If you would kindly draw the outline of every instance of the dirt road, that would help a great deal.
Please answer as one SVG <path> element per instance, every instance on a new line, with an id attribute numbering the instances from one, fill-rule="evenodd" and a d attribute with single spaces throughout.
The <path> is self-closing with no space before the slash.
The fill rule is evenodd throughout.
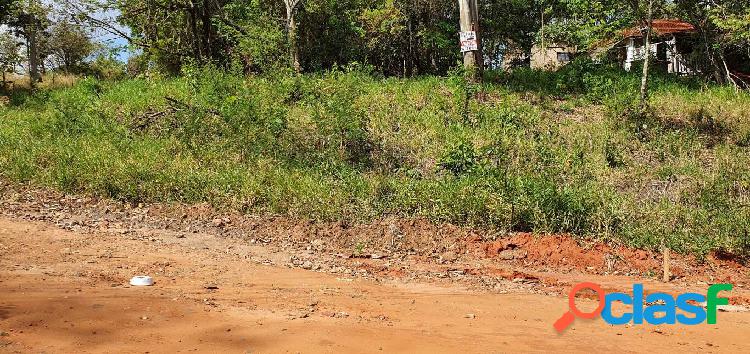
<path id="1" fill-rule="evenodd" d="M 563 297 L 517 292 L 502 294 L 467 289 L 452 285 L 393 280 L 383 281 L 249 262 L 248 255 L 267 259 L 267 264 L 283 262 L 284 253 L 270 252 L 263 246 L 243 246 L 245 257 L 238 256 L 236 240 L 199 234 L 177 237 L 169 233 L 153 233 L 147 238 L 130 238 L 112 232 L 84 233 L 66 231 L 45 222 L 32 222 L 0 217 L 0 351 L 14 353 L 38 352 L 51 353 L 92 352 L 160 353 L 185 352 L 290 353 L 346 352 L 407 353 L 540 351 L 577 352 L 596 350 L 636 351 L 739 352 L 748 349 L 747 335 L 750 331 L 750 313 L 721 313 L 718 326 L 612 327 L 600 321 L 579 321 L 562 336 L 555 334 L 551 324 L 564 312 L 566 301 Z M 153 288 L 128 287 L 127 279 L 136 274 L 151 274 L 157 282 Z"/>

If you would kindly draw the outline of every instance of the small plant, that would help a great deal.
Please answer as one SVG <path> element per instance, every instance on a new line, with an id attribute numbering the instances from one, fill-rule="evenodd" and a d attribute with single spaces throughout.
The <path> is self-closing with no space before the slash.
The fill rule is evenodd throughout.
<path id="1" fill-rule="evenodd" d="M 604 147 L 604 155 L 608 166 L 612 168 L 617 168 L 625 166 L 623 155 L 620 146 L 610 140 L 606 140 Z"/>
<path id="2" fill-rule="evenodd" d="M 456 175 L 459 175 L 467 173 L 471 171 L 478 165 L 479 159 L 472 143 L 464 141 L 463 141 L 451 147 L 443 156 L 438 164 L 438 166 Z"/>
<path id="3" fill-rule="evenodd" d="M 362 256 L 364 252 L 365 244 L 361 242 L 358 242 L 355 246 L 354 254 L 357 256 Z"/>

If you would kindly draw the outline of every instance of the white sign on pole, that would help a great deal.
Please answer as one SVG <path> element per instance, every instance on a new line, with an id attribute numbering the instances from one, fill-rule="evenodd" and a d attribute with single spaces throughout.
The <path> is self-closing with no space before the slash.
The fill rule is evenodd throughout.
<path id="1" fill-rule="evenodd" d="M 460 39 L 461 51 L 462 53 L 472 51 L 478 51 L 478 46 L 477 39 L 475 31 L 469 31 L 465 32 L 460 32 Z"/>

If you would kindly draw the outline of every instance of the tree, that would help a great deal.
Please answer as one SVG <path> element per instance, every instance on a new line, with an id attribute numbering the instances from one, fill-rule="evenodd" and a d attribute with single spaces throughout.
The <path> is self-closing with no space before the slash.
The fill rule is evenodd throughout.
<path id="1" fill-rule="evenodd" d="M 277 58 L 289 56 L 289 51 L 286 45 L 288 37 L 281 23 L 259 3 L 249 3 L 245 1 L 233 1 L 222 7 L 217 23 L 217 30 L 222 39 L 231 50 L 226 52 L 227 58 L 223 60 L 240 63 L 246 72 L 260 72 L 266 69 L 285 67 L 288 62 Z"/>
<path id="2" fill-rule="evenodd" d="M 409 76 L 424 74 L 445 74 L 461 59 L 458 48 L 459 6 L 455 0 L 120 0 L 62 0 L 63 8 L 81 25 L 91 26 L 127 39 L 132 46 L 140 48 L 149 66 L 177 75 L 185 64 L 229 66 L 239 62 L 247 72 L 260 72 L 282 66 L 292 67 L 296 72 L 322 70 L 357 62 L 387 75 Z M 681 10 L 675 14 L 691 13 L 687 20 L 705 31 L 705 62 L 715 62 L 714 67 L 696 71 L 718 73 L 720 78 L 731 77 L 731 71 L 722 67 L 748 61 L 736 59 L 741 54 L 748 58 L 748 3 L 742 0 L 653 0 L 649 17 L 650 0 L 480 0 L 479 6 L 483 50 L 486 60 L 498 63 L 505 51 L 516 50 L 528 53 L 536 42 L 563 42 L 582 49 L 595 48 L 604 41 L 613 40 L 623 29 L 637 23 L 651 39 L 649 22 L 676 8 Z M 643 77 L 642 104 L 648 95 L 649 61 Z M 104 17 L 92 13 L 107 13 Z"/>
<path id="3" fill-rule="evenodd" d="M 111 48 L 100 45 L 89 55 L 91 59 L 87 62 L 86 69 L 87 73 L 101 79 L 113 79 L 124 78 L 126 71 L 126 65 L 117 59 L 117 55 L 119 51 L 117 48 Z"/>
<path id="4" fill-rule="evenodd" d="M 746 64 L 750 61 L 750 3 L 743 0 L 680 0 L 676 2 L 677 13 L 696 27 L 700 36 L 703 52 L 701 61 L 710 64 L 702 69 L 703 72 L 710 73 L 717 82 L 737 85 L 732 71 L 731 64 L 739 67 L 735 69 L 742 69 L 750 71 L 750 65 Z M 734 63 L 729 64 L 728 55 L 730 60 L 734 58 Z"/>
<path id="5" fill-rule="evenodd" d="M 0 35 L 0 69 L 2 73 L 3 86 L 5 86 L 7 72 L 13 72 L 16 70 L 16 66 L 20 63 L 21 57 L 19 52 L 20 44 L 17 38 L 8 32 L 2 32 Z"/>
<path id="6" fill-rule="evenodd" d="M 57 67 L 61 68 L 68 73 L 72 73 L 78 69 L 82 61 L 92 53 L 95 48 L 87 32 L 80 27 L 67 21 L 63 20 L 56 23 L 51 27 L 49 40 L 46 44 L 49 51 Z"/>
<path id="7" fill-rule="evenodd" d="M 641 0 L 632 0 L 631 3 L 633 7 L 634 13 L 638 14 L 641 19 L 641 27 L 644 32 L 645 42 L 645 51 L 644 60 L 642 68 L 642 75 L 640 91 L 640 102 L 641 114 L 645 114 L 646 110 L 648 107 L 648 89 L 649 67 L 651 56 L 651 40 L 653 29 L 653 22 L 654 0 L 647 0 L 645 7 L 647 8 L 644 12 L 642 8 Z M 641 14 L 645 12 L 645 16 Z"/>
<path id="8" fill-rule="evenodd" d="M 735 0 L 731 1 L 714 2 L 714 6 L 710 8 L 709 14 L 709 18 L 723 34 L 723 39 L 730 45 L 740 47 L 747 50 L 750 46 L 750 2 Z M 748 59 L 750 59 L 750 52 L 747 51 Z"/>
<path id="9" fill-rule="evenodd" d="M 409 76 L 421 74 L 441 74 L 447 72 L 460 58 L 458 47 L 459 18 L 458 3 L 454 0 L 417 1 L 413 0 L 381 0 L 357 10 L 356 27 L 352 28 L 355 33 L 360 32 L 364 42 L 348 41 L 354 47 L 350 49 L 353 59 L 367 63 L 387 75 L 396 75 Z M 357 52 L 364 52 L 365 56 L 358 56 Z M 357 50 L 362 46 L 366 50 Z"/>
<path id="10" fill-rule="evenodd" d="M 199 65 L 214 64 L 226 64 L 227 53 L 230 48 L 217 30 L 217 23 L 231 20 L 223 16 L 223 7 L 230 2 L 226 0 L 65 0 L 65 7 L 68 12 L 81 22 L 126 39 L 133 45 L 139 47 L 146 52 L 148 57 L 162 69 L 176 75 L 185 63 L 193 62 Z M 120 14 L 116 17 L 104 20 L 91 15 L 92 13 L 111 12 L 115 10 Z"/>
<path id="11" fill-rule="evenodd" d="M 727 57 L 736 58 L 733 62 L 735 69 L 750 71 L 750 28 L 750 4 L 746 1 L 738 1 L 723 1 L 713 8 L 710 14 L 710 19 L 722 33 L 720 42 L 722 45 L 720 56 L 727 79 L 731 83 L 739 87 L 738 81 L 734 78 L 740 79 L 739 82 L 743 82 L 746 87 L 750 88 L 750 82 L 743 81 L 734 74 L 730 68 Z"/>
<path id="12" fill-rule="evenodd" d="M 387 1 L 380 6 L 362 10 L 358 18 L 364 31 L 364 48 L 368 56 L 367 60 L 371 62 L 379 63 L 379 68 L 399 71 L 404 68 L 404 58 L 400 50 L 404 47 L 404 42 L 410 39 L 407 26 L 408 18 L 397 5 L 394 1 Z M 412 64 L 410 59 L 406 59 Z"/>
<path id="13" fill-rule="evenodd" d="M 9 26 L 19 35 L 25 39 L 28 62 L 28 71 L 30 79 L 30 85 L 33 89 L 37 82 L 41 82 L 42 78 L 39 69 L 41 64 L 40 49 L 40 42 L 49 23 L 47 16 L 49 12 L 49 7 L 43 4 L 38 0 L 23 0 L 17 2 L 8 22 Z"/>
<path id="14" fill-rule="evenodd" d="M 652 55 L 651 50 L 651 43 L 653 32 L 653 21 L 656 12 L 661 13 L 664 9 L 666 5 L 665 0 L 629 0 L 628 2 L 645 39 L 645 49 L 640 90 L 640 113 L 645 114 L 648 108 L 649 84 L 649 76 L 650 64 Z"/>
<path id="15" fill-rule="evenodd" d="M 18 0 L 0 0 L 0 24 L 5 24 L 8 19 L 13 12 L 14 10 L 15 5 L 17 4 Z"/>
<path id="16" fill-rule="evenodd" d="M 604 40 L 616 38 L 621 30 L 632 25 L 636 20 L 630 6 L 625 2 L 618 0 L 540 0 L 549 10 L 550 14 L 545 16 L 548 20 L 545 25 L 545 36 L 548 40 L 576 45 L 580 48 L 588 48 Z"/>

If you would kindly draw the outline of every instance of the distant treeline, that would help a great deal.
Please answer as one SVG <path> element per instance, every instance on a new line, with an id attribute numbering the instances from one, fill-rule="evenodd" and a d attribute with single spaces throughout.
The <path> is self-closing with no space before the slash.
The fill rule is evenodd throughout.
<path id="1" fill-rule="evenodd" d="M 261 72 L 278 68 L 289 68 L 309 72 L 356 64 L 389 76 L 408 76 L 447 73 L 460 59 L 458 44 L 459 20 L 458 1 L 454 0 L 86 0 L 65 0 L 47 8 L 38 0 L 0 0 L 0 21 L 10 25 L 28 42 L 43 32 L 49 23 L 68 21 L 87 28 L 107 31 L 127 39 L 139 55 L 132 56 L 131 69 L 148 68 L 175 74 L 186 64 L 240 65 L 247 72 Z M 750 2 L 741 0 L 479 0 L 480 25 L 484 56 L 488 62 L 497 61 L 507 49 L 529 51 L 535 42 L 563 42 L 583 49 L 615 39 L 624 28 L 635 26 L 647 27 L 648 9 L 653 8 L 653 18 L 678 18 L 693 24 L 697 30 L 701 59 L 710 65 L 706 77 L 728 82 L 729 73 L 724 64 L 748 62 L 750 58 Z"/>

